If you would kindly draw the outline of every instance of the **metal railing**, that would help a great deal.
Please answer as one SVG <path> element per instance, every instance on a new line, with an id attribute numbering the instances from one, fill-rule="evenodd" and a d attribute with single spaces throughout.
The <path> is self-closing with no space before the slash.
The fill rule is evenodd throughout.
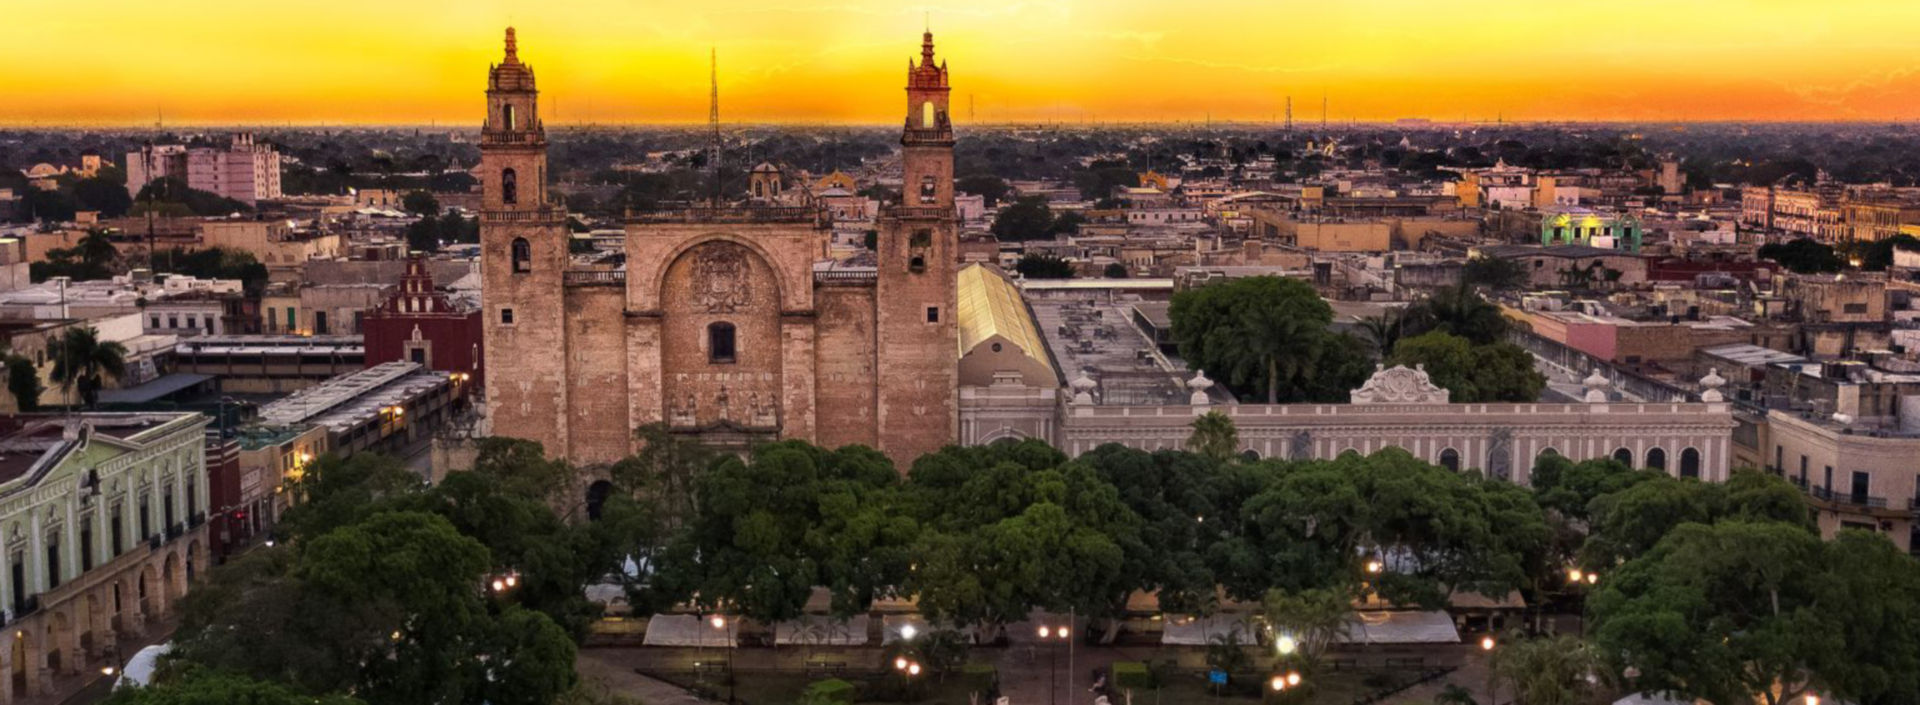
<path id="1" fill-rule="evenodd" d="M 813 272 L 815 282 L 825 284 L 857 284 L 872 283 L 877 281 L 877 270 L 824 270 Z"/>
<path id="2" fill-rule="evenodd" d="M 534 210 L 527 211 L 507 210 L 482 210 L 480 215 L 481 222 L 500 223 L 559 223 L 564 221 L 564 212 L 559 209 L 547 208 L 541 208 Z"/>
<path id="3" fill-rule="evenodd" d="M 1883 509 L 1888 507 L 1888 498 L 1857 493 L 1836 493 L 1826 487 L 1814 486 L 1809 492 L 1814 498 L 1825 501 L 1862 507 Z"/>

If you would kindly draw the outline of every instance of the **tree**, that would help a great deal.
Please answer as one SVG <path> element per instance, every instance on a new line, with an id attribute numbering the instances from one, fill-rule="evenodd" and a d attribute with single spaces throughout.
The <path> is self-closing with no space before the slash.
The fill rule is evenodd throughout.
<path id="1" fill-rule="evenodd" d="M 1396 344 L 1402 336 L 1402 314 L 1398 312 L 1389 311 L 1361 319 L 1359 323 L 1362 330 L 1373 345 L 1377 354 L 1384 357 L 1392 353 Z"/>
<path id="2" fill-rule="evenodd" d="M 1763 258 L 1774 260 L 1791 271 L 1804 274 L 1809 273 L 1837 272 L 1844 268 L 1845 263 L 1833 248 L 1808 238 L 1800 238 L 1784 243 L 1769 243 L 1759 248 L 1758 255 Z"/>
<path id="3" fill-rule="evenodd" d="M 1067 279 L 1074 278 L 1076 274 L 1074 266 L 1069 262 L 1057 256 L 1039 253 L 1029 253 L 1022 256 L 1016 265 L 1016 271 L 1024 277 L 1031 279 Z"/>
<path id="4" fill-rule="evenodd" d="M 1920 238 L 1902 233 L 1865 244 L 1860 251 L 1862 260 L 1861 269 L 1869 271 L 1882 271 L 1892 266 L 1895 250 L 1920 250 Z"/>
<path id="5" fill-rule="evenodd" d="M 908 551 L 917 527 L 893 499 L 899 476 L 885 456 L 861 445 L 829 451 L 798 440 L 758 446 L 747 461 L 729 455 L 696 478 L 696 509 L 663 571 L 662 580 L 681 587 L 697 604 L 767 623 L 799 618 L 815 586 L 825 586 L 832 594 L 832 612 L 839 617 L 865 613 L 875 598 L 884 597 L 906 577 L 913 554 Z"/>
<path id="6" fill-rule="evenodd" d="M 1130 275 L 1125 265 L 1116 262 L 1110 263 L 1103 269 L 1103 275 L 1105 278 L 1114 279 L 1126 278 Z"/>
<path id="7" fill-rule="evenodd" d="M 31 276 L 35 281 L 42 281 L 55 276 L 67 276 L 77 281 L 96 280 L 110 278 L 118 258 L 118 251 L 104 231 L 93 230 L 79 240 L 73 248 L 48 250 L 46 261 L 30 264 Z"/>
<path id="8" fill-rule="evenodd" d="M 409 213 L 424 217 L 438 217 L 442 211 L 439 203 L 433 194 L 427 191 L 419 190 L 414 190 L 403 195 L 402 200 L 403 209 Z"/>
<path id="9" fill-rule="evenodd" d="M 1148 452 L 1110 443 L 1098 447 L 1072 461 L 1091 468 L 1104 483 L 1113 487 L 1120 499 L 1139 520 L 1139 550 L 1129 551 L 1124 582 L 1134 582 L 1136 589 L 1153 592 L 1164 613 L 1210 615 L 1217 607 L 1217 580 L 1206 556 L 1223 527 L 1232 526 L 1239 493 L 1225 477 L 1240 470 L 1237 466 L 1224 466 L 1196 453 L 1167 450 Z"/>
<path id="10" fill-rule="evenodd" d="M 1495 681 L 1506 686 L 1513 695 L 1515 705 L 1573 705 L 1584 701 L 1592 685 L 1586 680 L 1598 663 L 1590 647 L 1579 639 L 1568 635 L 1506 642 L 1492 654 L 1490 667 Z"/>
<path id="11" fill-rule="evenodd" d="M 1225 463 L 1237 459 L 1239 442 L 1235 426 L 1231 418 L 1216 409 L 1196 418 L 1191 424 L 1193 430 L 1186 442 L 1187 450 L 1217 463 Z"/>
<path id="12" fill-rule="evenodd" d="M 1077 234 L 1081 226 L 1087 222 L 1086 217 L 1076 211 L 1067 211 L 1057 215 L 1049 229 L 1049 234 L 1053 236 Z"/>
<path id="13" fill-rule="evenodd" d="M 1011 189 L 1004 179 L 992 174 L 975 174 L 959 178 L 956 183 L 956 189 L 960 192 L 982 196 L 986 207 L 990 209 L 995 207 L 1007 196 Z"/>
<path id="14" fill-rule="evenodd" d="M 1496 290 L 1504 290 L 1516 288 L 1523 285 L 1527 279 L 1526 269 L 1516 260 L 1494 257 L 1475 257 L 1470 259 L 1462 266 L 1461 277 L 1462 286 L 1469 287 L 1483 286 Z"/>
<path id="15" fill-rule="evenodd" d="M 94 177 L 79 180 L 72 186 L 73 198 L 78 209 L 97 211 L 102 217 L 113 218 L 124 216 L 131 209 L 133 202 L 123 183 L 116 183 L 105 177 Z"/>
<path id="16" fill-rule="evenodd" d="M 47 354 L 53 365 L 49 376 L 69 396 L 77 390 L 83 404 L 90 407 L 95 405 L 107 378 L 118 379 L 125 374 L 126 348 L 117 341 L 99 341 L 98 330 L 90 326 L 72 326 L 63 331 L 61 336 L 49 342 Z"/>
<path id="17" fill-rule="evenodd" d="M 1776 522 L 1727 521 L 1711 525 L 1690 523 L 1676 528 L 1651 551 L 1616 570 L 1589 601 L 1595 643 L 1613 671 L 1633 670 L 1627 685 L 1639 691 L 1667 691 L 1717 702 L 1759 702 L 1781 705 L 1812 691 L 1837 700 L 1912 703 L 1920 692 L 1920 638 L 1902 626 L 1920 620 L 1920 566 L 1881 536 L 1846 529 L 1831 543 L 1799 526 Z"/>
<path id="18" fill-rule="evenodd" d="M 1240 396 L 1264 395 L 1268 404 L 1286 401 L 1333 401 L 1360 380 L 1350 378 L 1355 370 L 1343 367 L 1340 375 L 1328 374 L 1335 366 L 1323 364 L 1323 354 L 1341 344 L 1330 331 L 1332 308 L 1304 281 L 1271 276 L 1237 279 L 1177 293 L 1171 302 L 1172 336 L 1178 344 L 1181 356 Z M 1330 394 L 1327 386 L 1344 387 Z"/>
<path id="19" fill-rule="evenodd" d="M 288 684 L 306 693 L 352 692 L 371 705 L 431 702 L 546 704 L 573 687 L 574 646 L 564 631 L 544 615 L 487 596 L 482 590 L 493 562 L 486 547 L 439 515 L 415 511 L 378 511 L 300 542 L 250 553 L 222 568 L 188 596 L 176 641 L 179 658 L 200 666 Z"/>
<path id="20" fill-rule="evenodd" d="M 409 250 L 414 252 L 433 253 L 438 252 L 441 244 L 440 221 L 433 217 L 423 217 L 408 225 L 406 232 L 406 238 Z"/>
<path id="21" fill-rule="evenodd" d="M 258 292 L 264 288 L 269 278 L 268 270 L 250 252 L 222 247 L 215 247 L 188 251 L 177 249 L 164 252 L 164 260 L 171 264 L 174 272 L 205 279 L 239 279 L 248 292 Z"/>
<path id="22" fill-rule="evenodd" d="M 1464 338 L 1436 330 L 1422 335 L 1399 340 L 1386 364 L 1423 367 L 1435 384 L 1450 391 L 1450 400 L 1456 403 L 1517 402 L 1537 401 L 1546 381 L 1544 376 L 1535 370 L 1533 356 L 1517 345 L 1505 341 L 1473 346 Z"/>
<path id="23" fill-rule="evenodd" d="M 480 221 L 476 218 L 465 218 L 452 210 L 448 210 L 445 215 L 440 216 L 440 240 L 447 242 L 454 242 L 476 244 L 480 242 Z"/>
<path id="24" fill-rule="evenodd" d="M 17 409 L 22 412 L 31 412 L 39 409 L 41 393 L 44 391 L 37 368 L 29 358 L 17 355 L 7 355 L 5 359 L 7 374 L 7 388 L 15 400 Z"/>
<path id="25" fill-rule="evenodd" d="M 1477 346 L 1500 341 L 1513 326 L 1497 306 L 1487 301 L 1468 287 L 1441 287 L 1430 296 L 1408 307 L 1402 318 L 1402 335 L 1414 336 L 1436 330 L 1463 337 Z"/>
<path id="26" fill-rule="evenodd" d="M 930 620 L 995 626 L 1022 620 L 1035 608 L 1099 617 L 1109 614 L 1138 584 L 1137 576 L 1128 575 L 1125 556 L 1139 549 L 1138 520 L 1109 485 L 1083 463 L 1067 463 L 1063 454 L 1039 441 L 1031 440 L 978 447 L 950 447 L 916 460 L 901 498 L 921 532 L 910 548 L 916 567 L 906 575 L 905 587 Z"/>
<path id="27" fill-rule="evenodd" d="M 1053 235 L 1054 218 L 1045 196 L 1024 196 L 1002 209 L 995 218 L 989 230 L 1000 240 L 1014 242 L 1047 239 Z"/>
<path id="28" fill-rule="evenodd" d="M 1262 600 L 1262 611 L 1283 659 L 1301 664 L 1303 670 L 1311 674 L 1318 664 L 1320 656 L 1339 639 L 1347 635 L 1354 615 L 1352 590 L 1344 586 L 1293 591 L 1269 590 Z"/>
<path id="29" fill-rule="evenodd" d="M 364 701 L 345 695 L 327 695 L 319 697 L 301 692 L 284 684 L 253 679 L 238 674 L 217 672 L 202 668 L 188 668 L 182 676 L 170 680 L 154 682 L 144 687 L 117 689 L 104 701 L 105 705 L 365 705 Z"/>
<path id="30" fill-rule="evenodd" d="M 251 213 L 254 209 L 246 203 L 211 192 L 190 188 L 184 180 L 173 177 L 157 179 L 143 187 L 134 200 L 143 209 L 151 204 L 161 204 L 175 206 L 194 216 L 223 216 L 235 213 Z"/>

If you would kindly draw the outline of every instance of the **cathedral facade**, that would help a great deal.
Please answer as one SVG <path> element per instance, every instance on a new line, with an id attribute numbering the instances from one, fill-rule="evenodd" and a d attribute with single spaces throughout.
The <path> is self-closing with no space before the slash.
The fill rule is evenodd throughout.
<path id="1" fill-rule="evenodd" d="M 480 218 L 489 424 L 493 434 L 539 441 L 550 455 L 583 464 L 611 462 L 636 451 L 636 428 L 662 422 L 675 433 L 736 447 L 764 440 L 798 438 L 831 447 L 858 443 L 882 450 L 904 470 L 915 457 L 957 441 L 956 284 L 958 260 L 948 76 L 927 33 L 917 62 L 909 62 L 902 141 L 903 195 L 883 211 L 873 266 L 827 266 L 828 220 L 818 206 L 764 198 L 630 214 L 625 229 L 625 265 L 586 269 L 570 265 L 565 211 L 546 196 L 546 143 L 532 69 L 518 59 L 514 30 L 508 29 L 503 62 L 491 67 L 481 139 L 483 202 Z"/>

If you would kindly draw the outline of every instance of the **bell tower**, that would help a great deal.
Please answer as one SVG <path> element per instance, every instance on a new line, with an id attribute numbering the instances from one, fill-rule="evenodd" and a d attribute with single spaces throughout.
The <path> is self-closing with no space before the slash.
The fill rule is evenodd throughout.
<path id="1" fill-rule="evenodd" d="M 878 389 L 877 412 L 879 446 L 904 472 L 915 458 L 956 441 L 958 420 L 957 397 L 958 329 L 956 323 L 958 251 L 956 217 L 953 199 L 953 134 L 948 107 L 949 88 L 947 67 L 936 62 L 931 31 L 924 34 L 918 64 L 909 58 L 906 91 L 907 103 L 902 138 L 903 182 L 901 200 L 883 211 L 878 239 L 876 308 Z"/>
<path id="2" fill-rule="evenodd" d="M 480 143 L 483 199 L 480 209 L 480 226 L 486 366 L 503 371 L 487 377 L 487 412 L 493 433 L 541 441 L 551 455 L 565 452 L 564 270 L 568 261 L 564 210 L 548 205 L 545 192 L 546 141 L 539 111 L 533 70 L 518 58 L 515 30 L 505 31 L 504 59 L 490 68 Z"/>

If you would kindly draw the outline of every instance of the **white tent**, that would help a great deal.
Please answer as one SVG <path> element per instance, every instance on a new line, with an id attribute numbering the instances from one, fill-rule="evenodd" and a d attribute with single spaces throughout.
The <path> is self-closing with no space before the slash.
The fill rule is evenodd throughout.
<path id="1" fill-rule="evenodd" d="M 861 646 L 868 642 L 869 617 L 862 615 L 845 620 L 827 616 L 808 615 L 796 620 L 778 623 L 775 627 L 775 645 L 838 646 Z"/>
<path id="2" fill-rule="evenodd" d="M 697 615 L 681 614 L 655 614 L 649 620 L 643 642 L 647 646 L 733 647 L 737 645 L 738 619 L 726 617 L 723 627 L 715 628 L 710 621 Z"/>
<path id="3" fill-rule="evenodd" d="M 143 687 L 150 683 L 156 669 L 159 657 L 171 651 L 171 642 L 143 647 L 125 664 L 115 685 L 115 689 L 134 687 Z"/>
<path id="4" fill-rule="evenodd" d="M 1214 638 L 1237 633 L 1239 644 L 1252 645 L 1257 643 L 1255 628 L 1247 615 L 1216 615 L 1202 618 L 1169 615 L 1164 618 L 1161 643 L 1168 645 L 1193 645 L 1204 646 L 1214 643 Z"/>
<path id="5" fill-rule="evenodd" d="M 1429 611 L 1358 611 L 1349 622 L 1347 632 L 1335 640 L 1339 643 L 1358 644 L 1451 644 L 1461 642 L 1451 616 L 1442 610 Z"/>

